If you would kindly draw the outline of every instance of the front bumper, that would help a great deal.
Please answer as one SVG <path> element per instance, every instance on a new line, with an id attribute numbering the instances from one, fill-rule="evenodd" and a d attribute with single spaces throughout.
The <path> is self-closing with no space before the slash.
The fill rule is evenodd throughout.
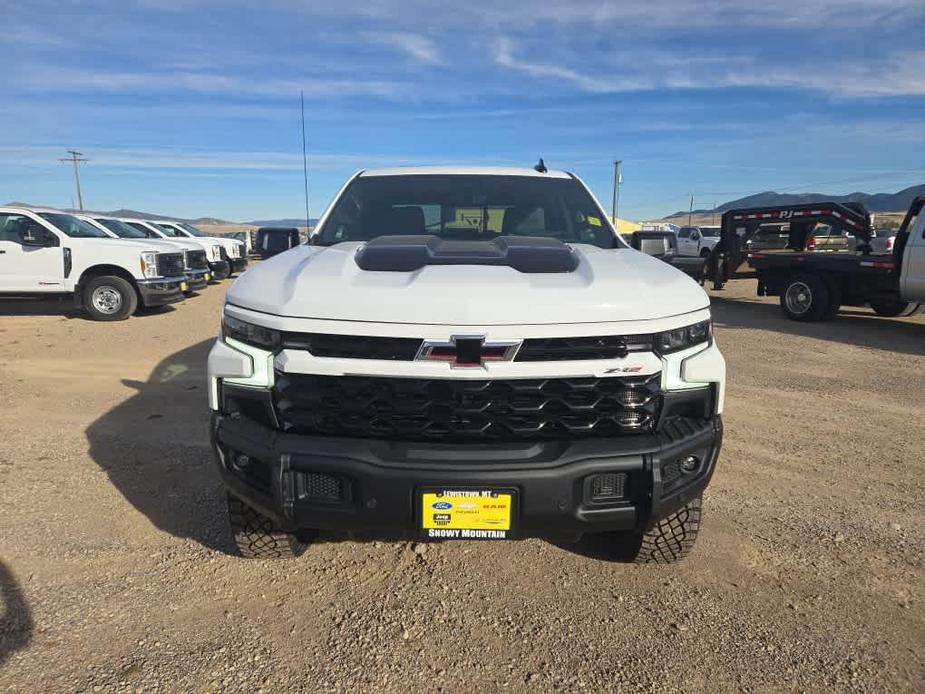
<path id="1" fill-rule="evenodd" d="M 237 273 L 244 272 L 248 266 L 248 260 L 245 256 L 240 258 L 234 258 L 230 259 L 231 273 Z"/>
<path id="2" fill-rule="evenodd" d="M 211 277 L 211 270 L 207 269 L 203 269 L 199 270 L 186 270 L 187 282 L 189 291 L 202 289 L 208 286 L 208 282 Z"/>
<path id="3" fill-rule="evenodd" d="M 348 531 L 382 531 L 401 536 L 420 534 L 420 491 L 424 488 L 514 488 L 517 500 L 511 537 L 542 536 L 647 528 L 700 495 L 711 479 L 722 441 L 722 422 L 719 416 L 678 427 L 667 423 L 662 433 L 614 438 L 466 446 L 285 434 L 236 413 L 232 415 L 213 414 L 211 432 L 220 477 L 231 492 L 271 518 L 283 529 L 315 528 Z M 626 498 L 602 503 L 589 499 L 590 476 L 603 473 L 627 473 Z M 305 492 L 317 479 L 336 479 L 341 494 L 337 500 L 314 498 Z M 677 475 L 671 466 L 692 455 L 700 461 L 696 471 Z M 247 465 L 235 465 L 242 455 L 247 457 Z"/>
<path id="4" fill-rule="evenodd" d="M 136 284 L 141 298 L 142 304 L 147 307 L 159 306 L 177 302 L 185 299 L 181 285 L 186 282 L 186 276 L 169 278 L 159 278 L 136 280 Z"/>
<path id="5" fill-rule="evenodd" d="M 220 281 L 226 279 L 230 276 L 231 270 L 230 263 L 226 260 L 220 260 L 222 261 L 209 262 L 209 266 L 213 281 Z"/>

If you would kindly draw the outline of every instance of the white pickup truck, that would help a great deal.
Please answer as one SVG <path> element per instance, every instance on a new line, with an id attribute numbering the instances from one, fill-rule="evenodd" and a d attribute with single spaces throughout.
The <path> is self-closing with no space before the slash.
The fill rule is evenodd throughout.
<path id="1" fill-rule="evenodd" d="M 124 241 L 111 238 L 98 228 L 69 214 L 54 210 L 7 207 L 0 207 L 0 296 L 47 296 L 73 294 L 76 304 L 93 319 L 107 321 L 125 319 L 140 306 L 156 306 L 182 300 L 187 281 L 182 252 L 167 249 L 142 241 Z"/>
<path id="2" fill-rule="evenodd" d="M 174 230 L 164 227 L 159 223 L 151 220 L 146 220 L 126 218 L 119 219 L 129 226 L 145 234 L 148 238 L 175 241 L 181 239 L 198 245 L 206 252 L 208 264 L 212 280 L 218 281 L 226 279 L 230 276 L 231 270 L 223 244 L 219 240 L 207 237 L 203 238 L 187 239 L 187 237 L 178 235 Z"/>
<path id="3" fill-rule="evenodd" d="M 683 226 L 678 231 L 678 255 L 708 257 L 720 239 L 720 226 Z"/>
<path id="4" fill-rule="evenodd" d="M 427 539 L 507 539 L 532 536 L 579 538 L 583 533 L 603 533 L 617 557 L 643 562 L 671 562 L 690 551 L 700 527 L 701 498 L 715 467 L 721 446 L 725 364 L 712 334 L 709 299 L 697 283 L 678 270 L 625 244 L 585 185 L 570 173 L 544 170 L 452 167 L 369 170 L 352 177 L 321 219 L 309 243 L 273 257 L 241 276 L 228 290 L 221 333 L 208 358 L 213 443 L 220 474 L 229 492 L 229 515 L 240 553 L 250 557 L 290 556 L 303 551 L 315 530 L 372 531 Z"/>
<path id="5" fill-rule="evenodd" d="M 193 243 L 150 238 L 144 233 L 128 225 L 116 218 L 103 216 L 94 216 L 82 214 L 76 214 L 77 218 L 87 222 L 98 228 L 112 238 L 143 240 L 148 243 L 166 251 L 178 251 L 183 253 L 184 259 L 184 271 L 187 281 L 187 296 L 191 295 L 193 291 L 205 288 L 211 278 L 211 272 L 208 265 L 206 251 L 200 246 Z"/>
<path id="6" fill-rule="evenodd" d="M 241 241 L 229 237 L 213 236 L 208 235 L 200 229 L 188 223 L 163 220 L 154 222 L 169 235 L 175 238 L 191 240 L 200 239 L 209 239 L 221 243 L 224 250 L 225 258 L 229 264 L 230 277 L 247 269 L 248 262 L 246 245 Z"/>

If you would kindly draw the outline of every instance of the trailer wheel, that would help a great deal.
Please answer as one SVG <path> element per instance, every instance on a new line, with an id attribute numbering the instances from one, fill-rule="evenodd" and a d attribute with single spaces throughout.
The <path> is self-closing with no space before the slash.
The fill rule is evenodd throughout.
<path id="1" fill-rule="evenodd" d="M 229 521 L 239 555 L 246 558 L 269 559 L 299 557 L 307 548 L 309 543 L 294 534 L 287 533 L 277 528 L 272 520 L 229 493 L 227 500 Z"/>
<path id="2" fill-rule="evenodd" d="M 780 305 L 785 315 L 792 320 L 801 321 L 816 321 L 823 320 L 831 305 L 832 293 L 827 282 L 819 276 L 806 273 L 797 273 L 788 279 L 787 283 L 780 295 Z"/>
<path id="3" fill-rule="evenodd" d="M 871 301 L 870 306 L 877 315 L 885 317 L 895 317 L 912 315 L 918 309 L 918 304 L 902 301 L 894 301 L 884 300 L 882 301 Z"/>

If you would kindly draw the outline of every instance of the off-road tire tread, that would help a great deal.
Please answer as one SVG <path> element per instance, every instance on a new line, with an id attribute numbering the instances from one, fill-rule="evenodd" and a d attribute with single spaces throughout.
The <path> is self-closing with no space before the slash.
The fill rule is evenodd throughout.
<path id="1" fill-rule="evenodd" d="M 702 499 L 698 497 L 673 514 L 662 520 L 649 530 L 642 533 L 640 546 L 631 560 L 635 563 L 650 563 L 665 564 L 677 562 L 685 557 L 692 551 L 700 528 L 702 515 Z"/>
<path id="2" fill-rule="evenodd" d="M 271 519 L 251 507 L 236 497 L 228 494 L 228 507 L 229 519 L 237 550 L 242 557 L 260 559 L 281 559 L 299 557 L 305 550 L 308 544 L 299 540 L 292 534 L 279 530 Z"/>

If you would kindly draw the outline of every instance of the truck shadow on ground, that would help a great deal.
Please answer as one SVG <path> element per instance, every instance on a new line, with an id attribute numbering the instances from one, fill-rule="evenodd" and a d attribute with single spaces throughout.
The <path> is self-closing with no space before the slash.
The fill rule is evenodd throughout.
<path id="1" fill-rule="evenodd" d="M 26 648 L 31 641 L 33 629 L 33 623 L 31 613 L 21 588 L 10 570 L 4 562 L 0 559 L 0 669 L 16 651 Z"/>
<path id="2" fill-rule="evenodd" d="M 209 416 L 207 399 L 206 360 L 212 341 L 206 340 L 167 357 L 158 364 L 146 382 L 123 380 L 123 384 L 135 391 L 132 396 L 92 423 L 86 430 L 90 455 L 126 499 L 158 528 L 177 537 L 192 539 L 206 547 L 224 552 L 231 551 L 231 537 L 227 528 L 224 495 L 214 470 L 208 435 Z"/>
<path id="3" fill-rule="evenodd" d="M 60 316 L 68 320 L 77 319 L 90 320 L 83 312 L 75 307 L 73 299 L 67 298 L 65 299 L 6 299 L 0 300 L 0 316 Z M 171 305 L 166 305 L 148 308 L 140 306 L 134 317 L 142 317 L 171 312 L 177 309 Z"/>
<path id="4" fill-rule="evenodd" d="M 925 355 L 925 324 L 921 318 L 907 319 L 882 318 L 869 311 L 847 307 L 841 310 L 835 320 L 823 322 L 801 322 L 790 320 L 784 316 L 778 304 L 722 296 L 711 292 L 710 297 L 714 322 L 722 329 L 757 329 L 825 340 L 836 341 L 861 347 L 921 356 Z"/>

